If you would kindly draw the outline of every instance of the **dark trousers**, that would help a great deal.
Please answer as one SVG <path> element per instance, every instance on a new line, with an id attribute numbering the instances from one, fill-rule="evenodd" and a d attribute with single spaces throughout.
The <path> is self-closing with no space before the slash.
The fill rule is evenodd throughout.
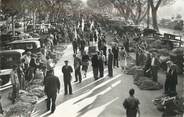
<path id="1" fill-rule="evenodd" d="M 114 57 L 114 66 L 120 67 L 119 66 L 119 64 L 118 57 Z"/>
<path id="2" fill-rule="evenodd" d="M 104 65 L 102 63 L 100 66 L 99 64 L 99 69 L 100 77 L 103 77 L 104 75 Z"/>
<path id="3" fill-rule="evenodd" d="M 72 94 L 72 90 L 71 79 L 64 78 L 64 85 L 65 95 L 68 94 L 68 87 L 69 89 L 69 94 Z"/>
<path id="4" fill-rule="evenodd" d="M 73 51 L 76 55 L 77 53 L 77 47 L 75 47 L 74 49 L 73 47 Z"/>
<path id="5" fill-rule="evenodd" d="M 93 67 L 93 75 L 96 81 L 98 78 L 98 67 Z"/>
<path id="6" fill-rule="evenodd" d="M 157 82 L 158 80 L 158 67 L 154 66 L 151 67 L 151 68 L 153 81 Z"/>
<path id="7" fill-rule="evenodd" d="M 81 51 L 81 55 L 85 54 L 84 53 L 84 48 L 86 47 L 83 47 L 79 50 Z"/>
<path id="8" fill-rule="evenodd" d="M 47 110 L 50 110 L 50 106 L 52 102 L 51 110 L 52 114 L 55 110 L 56 103 L 55 105 L 57 95 L 58 94 L 54 93 L 51 95 L 47 95 Z"/>
<path id="9" fill-rule="evenodd" d="M 165 93 L 169 93 L 170 89 L 169 84 L 170 86 L 169 79 L 166 79 L 164 88 L 165 92 Z"/>
<path id="10" fill-rule="evenodd" d="M 170 89 L 173 96 L 177 95 L 176 87 L 176 83 L 172 83 L 170 86 Z"/>
<path id="11" fill-rule="evenodd" d="M 80 68 L 79 69 L 75 69 L 75 78 L 76 80 L 74 81 L 78 81 L 81 82 L 82 80 L 82 78 Z"/>
<path id="12" fill-rule="evenodd" d="M 12 90 L 13 88 L 12 95 L 12 103 L 14 104 L 16 100 L 17 96 L 18 98 L 19 92 L 19 87 L 15 85 L 13 85 Z"/>
<path id="13" fill-rule="evenodd" d="M 112 65 L 108 65 L 108 74 L 111 78 L 113 75 L 113 70 Z"/>

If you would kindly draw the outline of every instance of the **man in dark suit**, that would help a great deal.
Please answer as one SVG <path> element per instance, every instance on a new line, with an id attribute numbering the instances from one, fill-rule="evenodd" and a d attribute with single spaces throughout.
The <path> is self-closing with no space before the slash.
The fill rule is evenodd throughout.
<path id="1" fill-rule="evenodd" d="M 114 56 L 114 66 L 120 67 L 119 66 L 118 59 L 119 53 L 119 49 L 117 44 L 114 44 L 116 45 L 112 48 L 112 52 Z"/>
<path id="2" fill-rule="evenodd" d="M 71 81 L 72 77 L 71 74 L 73 71 L 72 67 L 69 65 L 68 66 L 68 61 L 67 60 L 63 62 L 65 62 L 65 64 L 62 68 L 63 75 L 64 81 L 64 85 L 65 95 L 67 95 L 68 93 L 68 89 L 69 87 L 69 92 L 70 96 L 72 94 L 72 90 Z"/>
<path id="3" fill-rule="evenodd" d="M 75 79 L 77 79 L 73 82 L 78 82 L 78 80 L 80 84 L 82 80 L 81 72 L 81 68 L 82 62 L 80 58 L 75 54 L 73 55 L 74 57 L 74 63 L 75 75 Z"/>
<path id="4" fill-rule="evenodd" d="M 48 112 L 50 109 L 50 105 L 52 101 L 51 113 L 53 113 L 55 110 L 55 103 L 57 95 L 57 91 L 59 94 L 60 86 L 60 82 L 58 77 L 54 76 L 53 71 L 54 70 L 51 70 L 47 72 L 47 75 L 44 81 L 45 88 L 45 92 L 47 96 L 47 108 Z"/>
<path id="5" fill-rule="evenodd" d="M 83 55 L 85 48 L 86 43 L 84 39 L 81 39 L 80 43 L 80 47 L 81 55 Z"/>
<path id="6" fill-rule="evenodd" d="M 93 55 L 91 60 L 92 62 L 93 74 L 96 81 L 98 78 L 98 56 L 96 52 L 95 55 Z"/>
<path id="7" fill-rule="evenodd" d="M 109 77 L 112 77 L 113 75 L 113 62 L 114 56 L 111 49 L 108 49 L 109 52 L 108 57 L 108 73 Z"/>
<path id="8" fill-rule="evenodd" d="M 77 48 L 78 44 L 77 46 L 77 40 L 75 38 L 72 43 L 73 47 L 73 51 L 75 55 L 77 52 Z"/>

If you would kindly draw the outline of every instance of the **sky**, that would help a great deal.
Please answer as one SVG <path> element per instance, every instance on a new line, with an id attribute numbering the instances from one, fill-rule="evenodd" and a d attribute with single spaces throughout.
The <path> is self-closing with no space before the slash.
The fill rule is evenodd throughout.
<path id="1" fill-rule="evenodd" d="M 161 7 L 159 9 L 158 13 L 159 19 L 162 18 L 171 18 L 172 16 L 176 16 L 177 14 L 181 14 L 184 20 L 184 0 L 176 0 L 176 2 L 174 4 Z"/>

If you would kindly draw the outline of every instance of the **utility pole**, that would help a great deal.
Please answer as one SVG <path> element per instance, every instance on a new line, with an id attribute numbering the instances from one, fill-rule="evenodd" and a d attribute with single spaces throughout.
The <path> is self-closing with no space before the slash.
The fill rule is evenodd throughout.
<path id="1" fill-rule="evenodd" d="M 149 28 L 150 22 L 150 0 L 148 0 L 147 3 L 148 10 L 147 11 L 147 28 Z"/>

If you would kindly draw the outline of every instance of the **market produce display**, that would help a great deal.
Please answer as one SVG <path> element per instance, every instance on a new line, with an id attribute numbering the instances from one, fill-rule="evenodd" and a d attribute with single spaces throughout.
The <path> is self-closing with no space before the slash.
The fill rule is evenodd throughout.
<path id="1" fill-rule="evenodd" d="M 11 105 L 11 107 L 7 108 L 9 109 L 5 111 L 5 117 L 14 117 L 19 116 L 26 117 L 30 117 L 31 113 L 33 110 L 35 106 L 35 105 L 39 99 L 45 96 L 44 89 L 44 84 L 43 86 L 44 78 L 43 73 L 41 69 L 40 70 L 36 70 L 34 80 L 31 81 L 26 83 L 26 87 L 25 90 L 19 90 L 19 95 L 17 99 L 16 100 L 15 104 Z M 67 47 L 65 46 L 58 46 L 55 51 L 56 52 L 51 52 L 49 55 L 53 60 L 56 64 L 59 59 L 59 57 L 63 55 L 63 50 Z M 8 98 L 11 100 L 12 98 L 12 93 L 10 93 Z M 57 56 L 58 55 L 60 56 Z"/>
<path id="2" fill-rule="evenodd" d="M 33 110 L 34 106 L 32 104 L 24 102 L 17 102 L 17 103 L 11 106 L 7 112 L 6 111 L 5 117 L 29 117 L 30 115 Z"/>
<path id="3" fill-rule="evenodd" d="M 166 95 L 162 95 L 162 96 L 157 97 L 153 100 L 153 104 L 157 107 L 158 110 L 164 112 L 164 115 L 166 116 L 177 115 L 175 114 L 180 115 L 184 112 L 184 98 L 173 96 L 175 97 L 171 97 Z"/>
<path id="4" fill-rule="evenodd" d="M 145 77 L 142 69 L 136 69 L 135 73 L 136 73 L 134 76 L 134 84 L 138 86 L 141 90 L 159 90 L 163 88 L 162 84 L 158 83 L 159 82 L 154 82 L 151 78 Z"/>

